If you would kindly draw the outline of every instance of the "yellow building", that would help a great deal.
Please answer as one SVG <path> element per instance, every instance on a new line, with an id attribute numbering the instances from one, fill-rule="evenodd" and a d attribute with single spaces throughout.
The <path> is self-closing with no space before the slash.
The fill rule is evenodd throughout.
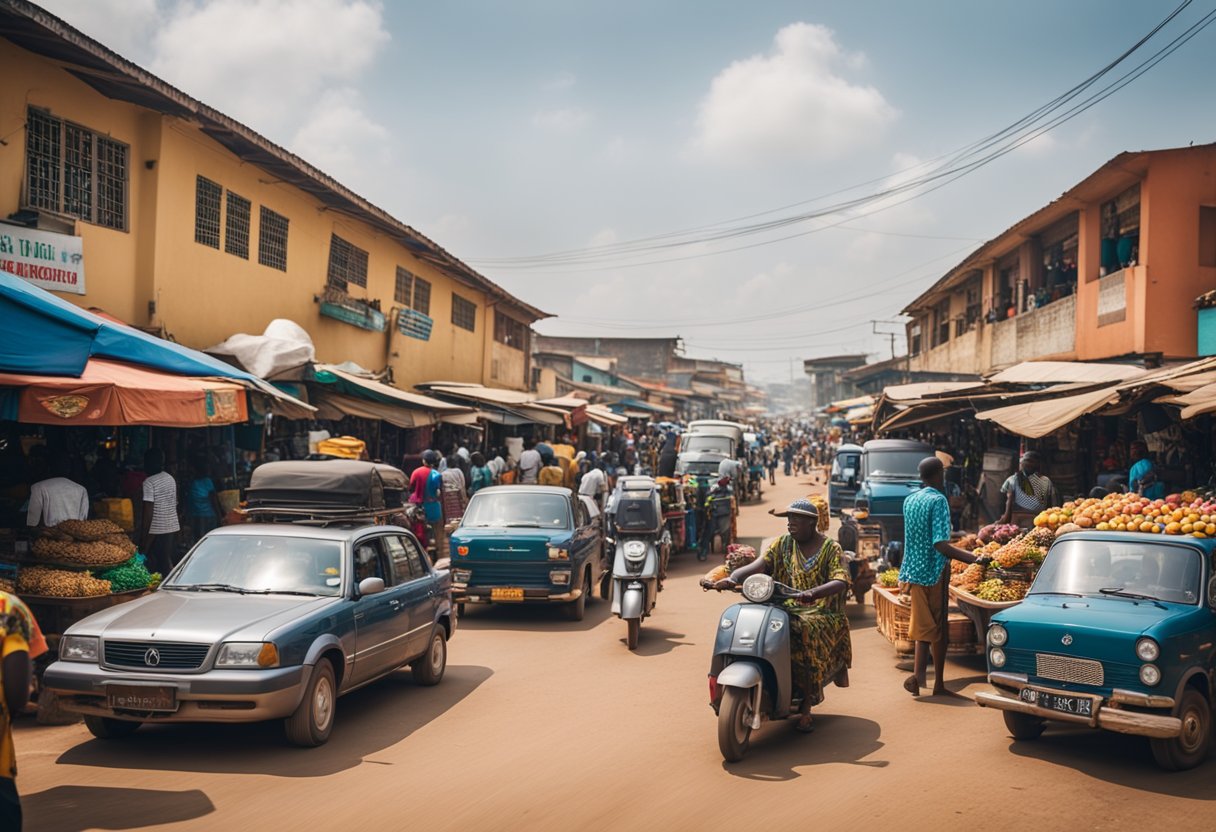
<path id="1" fill-rule="evenodd" d="M 273 318 L 290 318 L 311 333 L 320 362 L 353 361 L 371 370 L 390 367 L 398 387 L 438 378 L 525 390 L 530 386 L 531 323 L 547 315 L 503 290 L 421 234 L 264 137 L 125 60 L 37 6 L 20 0 L 0 0 L 0 261 L 5 261 L 5 240 L 14 253 L 4 268 L 57 280 L 59 273 L 9 267 L 22 251 L 46 254 L 67 265 L 69 251 L 82 252 L 83 280 L 75 286 L 35 281 L 79 305 L 99 308 L 136 326 L 157 328 L 183 344 L 204 349 L 239 331 L 258 335 Z"/>

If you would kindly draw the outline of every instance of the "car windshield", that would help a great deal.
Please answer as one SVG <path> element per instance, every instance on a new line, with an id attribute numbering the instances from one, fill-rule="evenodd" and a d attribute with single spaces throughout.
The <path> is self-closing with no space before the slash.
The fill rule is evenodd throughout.
<path id="1" fill-rule="evenodd" d="M 1134 542 L 1073 539 L 1062 541 L 1052 547 L 1031 589 L 1029 594 L 1068 594 L 1139 598 L 1187 604 L 1198 604 L 1202 562 L 1199 552 L 1188 546 Z"/>
<path id="2" fill-rule="evenodd" d="M 472 498 L 467 508 L 461 526 L 466 527 L 505 527 L 559 529 L 570 529 L 569 500 L 561 495 L 540 493 L 497 491 L 492 493 L 480 492 Z"/>
<path id="3" fill-rule="evenodd" d="M 719 462 L 688 462 L 683 465 L 682 469 L 685 474 L 700 476 L 717 476 L 719 469 Z"/>
<path id="4" fill-rule="evenodd" d="M 725 455 L 730 455 L 732 447 L 732 441 L 729 437 L 708 435 L 689 434 L 684 437 L 681 444 L 681 452 L 692 453 L 717 453 Z"/>
<path id="5" fill-rule="evenodd" d="M 341 593 L 341 543 L 330 540 L 317 540 L 285 535 L 234 535 L 223 534 L 204 537 L 189 555 L 181 570 L 162 586 L 169 589 L 205 591 L 223 591 L 266 594 L 300 594 L 335 596 Z"/>
<path id="6" fill-rule="evenodd" d="M 918 466 L 921 461 L 932 454 L 923 450 L 899 450 L 897 451 L 867 451 L 865 455 L 867 476 L 878 478 L 906 478 L 919 479 Z"/>

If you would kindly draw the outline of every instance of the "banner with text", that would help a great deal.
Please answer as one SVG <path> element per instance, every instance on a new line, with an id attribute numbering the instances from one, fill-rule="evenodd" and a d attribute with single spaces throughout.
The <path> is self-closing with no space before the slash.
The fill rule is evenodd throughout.
<path id="1" fill-rule="evenodd" d="M 75 236 L 4 224 L 0 224 L 0 269 L 25 279 L 43 289 L 58 292 L 85 294 L 85 281 L 82 238 Z"/>

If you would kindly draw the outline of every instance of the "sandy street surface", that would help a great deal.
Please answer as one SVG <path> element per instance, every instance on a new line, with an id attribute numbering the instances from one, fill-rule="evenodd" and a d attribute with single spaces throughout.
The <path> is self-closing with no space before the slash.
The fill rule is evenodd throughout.
<path id="1" fill-rule="evenodd" d="M 625 626 L 596 600 L 583 623 L 561 622 L 556 610 L 518 607 L 472 608 L 451 643 L 447 677 L 437 688 L 418 688 L 403 674 L 339 700 L 334 736 L 326 746 L 305 751 L 285 745 L 279 725 L 146 727 L 124 741 L 95 741 L 82 726 L 42 727 L 25 718 L 15 729 L 27 830 L 59 832 L 93 829 L 255 830 L 406 829 L 700 830 L 765 825 L 778 829 L 972 829 L 1067 830 L 1176 828 L 1211 829 L 1216 821 L 1216 765 L 1173 775 L 1156 770 L 1145 741 L 1084 730 L 1051 729 L 1037 742 L 1013 744 L 998 714 L 975 707 L 970 697 L 986 684 L 980 658 L 950 661 L 948 698 L 915 700 L 901 689 L 892 648 L 874 629 L 873 606 L 850 603 L 855 659 L 850 689 L 829 688 L 813 735 L 799 735 L 791 722 L 765 725 L 742 764 L 722 764 L 705 678 L 719 611 L 736 597 L 702 592 L 696 582 L 708 566 L 683 553 L 673 563 L 673 575 L 633 654 L 624 647 Z M 769 537 L 785 530 L 767 511 L 809 491 L 809 484 L 780 476 L 763 503 L 744 507 L 739 530 L 743 538 Z"/>

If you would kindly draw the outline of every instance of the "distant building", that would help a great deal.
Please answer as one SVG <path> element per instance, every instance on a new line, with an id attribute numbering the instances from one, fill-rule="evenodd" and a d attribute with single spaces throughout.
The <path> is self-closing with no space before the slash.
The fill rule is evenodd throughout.
<path id="1" fill-rule="evenodd" d="M 804 371 L 811 381 L 811 397 L 808 405 L 810 410 L 814 411 L 826 406 L 832 402 L 852 398 L 859 395 L 856 385 L 843 376 L 847 371 L 865 364 L 867 355 L 863 353 L 828 356 L 804 360 Z"/>
<path id="2" fill-rule="evenodd" d="M 887 387 L 924 382 L 979 381 L 979 376 L 964 373 L 917 371 L 909 369 L 909 356 L 903 355 L 894 358 L 861 366 L 846 371 L 841 375 L 845 381 L 852 383 L 861 394 L 880 396 Z"/>

